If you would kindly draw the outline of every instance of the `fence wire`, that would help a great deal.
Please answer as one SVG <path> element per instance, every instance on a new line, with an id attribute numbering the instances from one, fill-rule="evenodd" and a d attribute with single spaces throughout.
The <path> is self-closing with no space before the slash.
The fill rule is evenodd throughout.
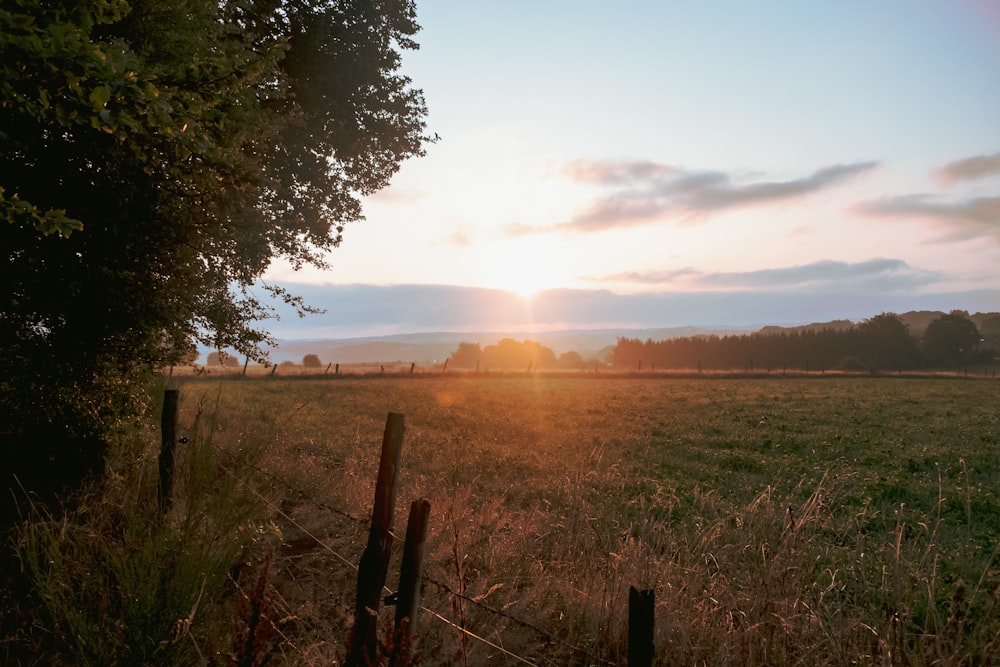
<path id="1" fill-rule="evenodd" d="M 505 618 L 531 631 L 550 644 L 555 644 L 600 664 L 611 665 L 615 663 L 599 657 L 586 650 L 562 640 L 533 623 L 519 618 L 503 610 L 497 609 L 481 601 L 456 591 L 448 584 L 422 574 L 421 580 L 449 596 L 469 603 L 490 614 Z M 219 463 L 221 468 L 247 489 L 275 513 L 284 519 L 336 559 L 355 571 L 359 570 L 358 565 L 338 552 L 298 522 L 244 479 L 240 477 L 229 467 Z M 498 651 L 522 664 L 534 665 L 538 664 L 503 647 L 459 625 L 437 612 L 421 605 L 420 610 L 470 638 Z M 330 511 L 360 524 L 368 524 L 370 519 L 357 517 L 345 511 L 318 500 L 311 495 L 294 486 L 278 476 L 251 465 L 252 470 L 273 480 L 300 497 L 308 499 L 319 508 Z M 394 593 L 388 587 L 383 586 L 384 591 L 389 594 Z M 212 444 L 220 452 L 225 453 L 224 449 Z M 400 536 L 390 533 L 397 542 Z"/>

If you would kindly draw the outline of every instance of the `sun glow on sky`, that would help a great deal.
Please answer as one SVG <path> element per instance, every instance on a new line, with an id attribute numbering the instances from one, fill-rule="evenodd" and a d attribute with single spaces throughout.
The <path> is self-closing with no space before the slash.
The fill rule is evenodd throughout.
<path id="1" fill-rule="evenodd" d="M 530 244 L 524 244 L 522 251 L 497 258 L 499 266 L 488 267 L 487 272 L 491 276 L 483 281 L 484 285 L 512 292 L 528 300 L 540 291 L 567 286 L 566 276 L 560 275 L 558 263 L 560 257 L 545 252 Z"/>
<path id="2" fill-rule="evenodd" d="M 404 164 L 389 188 L 365 200 L 366 220 L 347 226 L 343 245 L 330 257 L 334 270 L 293 272 L 278 263 L 268 276 L 282 283 L 464 286 L 508 290 L 526 299 L 553 287 L 625 293 L 747 292 L 803 297 L 837 290 L 837 304 L 881 297 L 875 313 L 941 294 L 940 309 L 974 302 L 979 310 L 1000 310 L 1000 73 L 1000 41 L 979 0 L 810 3 L 651 3 L 635 0 L 615 4 L 514 0 L 500 5 L 436 0 L 417 4 L 420 51 L 403 53 L 404 72 L 426 93 L 429 132 L 442 136 L 424 157 Z"/>

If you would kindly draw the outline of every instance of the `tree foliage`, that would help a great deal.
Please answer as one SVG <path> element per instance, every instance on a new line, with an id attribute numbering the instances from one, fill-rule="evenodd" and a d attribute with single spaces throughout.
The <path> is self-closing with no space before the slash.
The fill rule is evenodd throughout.
<path id="1" fill-rule="evenodd" d="M 914 367 L 919 359 L 916 342 L 899 316 L 891 313 L 883 313 L 858 324 L 855 339 L 858 354 L 867 364 L 870 370 L 897 370 Z"/>
<path id="2" fill-rule="evenodd" d="M 980 334 L 976 325 L 968 317 L 967 313 L 959 311 L 952 311 L 933 320 L 928 326 L 923 339 L 923 347 L 928 363 L 934 366 L 954 366 L 962 363 L 971 357 L 980 341 Z"/>
<path id="3" fill-rule="evenodd" d="M 972 359 L 981 338 L 975 324 L 964 313 L 955 312 L 934 319 L 926 330 L 921 347 L 899 315 L 883 313 L 849 328 L 830 328 L 783 331 L 771 329 L 749 335 L 682 337 L 660 341 L 620 338 L 611 353 L 612 364 L 620 368 L 636 368 L 639 363 L 658 368 L 719 370 L 747 369 L 866 370 L 872 372 L 906 370 L 930 366 L 953 366 Z"/>
<path id="4" fill-rule="evenodd" d="M 20 431 L 32 424 L 66 425 L 75 435 L 99 435 L 119 417 L 134 414 L 135 384 L 146 368 L 179 360 L 197 341 L 261 359 L 258 345 L 270 339 L 257 323 L 269 315 L 268 294 L 307 309 L 295 296 L 258 280 L 275 259 L 324 267 L 326 253 L 340 244 L 344 225 L 361 217 L 360 197 L 384 187 L 404 159 L 422 154 L 426 111 L 421 91 L 399 72 L 401 50 L 416 48 L 415 4 L 407 0 L 181 0 L 57 0 L 50 2 L 15 0 L 0 7 L 0 277 L 0 349 L 8 366 L 0 386 L 0 420 Z"/>
<path id="5" fill-rule="evenodd" d="M 532 340 L 525 340 L 521 342 L 511 338 L 503 338 L 496 343 L 481 349 L 478 343 L 461 343 L 450 358 L 451 365 L 461 368 L 469 368 L 481 365 L 488 369 L 512 369 L 525 370 L 530 367 L 535 370 L 556 367 L 558 360 L 552 349 Z"/>
<path id="6" fill-rule="evenodd" d="M 206 362 L 206 366 L 211 367 L 237 367 L 241 365 L 239 359 L 235 356 L 224 351 L 213 351 L 207 355 Z"/>
<path id="7" fill-rule="evenodd" d="M 452 354 L 449 359 L 453 366 L 462 368 L 475 367 L 482 361 L 482 352 L 479 343 L 472 343 L 462 342 Z"/>
<path id="8" fill-rule="evenodd" d="M 306 368 L 317 368 L 322 366 L 322 362 L 317 354 L 305 354 L 302 360 L 302 366 Z"/>

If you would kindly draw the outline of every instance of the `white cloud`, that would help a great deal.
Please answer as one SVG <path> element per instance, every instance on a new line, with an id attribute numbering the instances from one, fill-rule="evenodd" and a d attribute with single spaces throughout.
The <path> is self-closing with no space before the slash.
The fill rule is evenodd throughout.
<path id="1" fill-rule="evenodd" d="M 856 209 L 863 214 L 880 217 L 907 218 L 919 218 L 927 220 L 945 231 L 944 241 L 960 241 L 983 237 L 1000 241 L 1000 197 L 984 197 L 953 200 L 948 201 L 928 194 L 914 194 L 902 196 L 885 198 L 859 205 Z"/>
<path id="2" fill-rule="evenodd" d="M 948 163 L 938 171 L 940 178 L 949 185 L 957 181 L 973 180 L 1000 174 L 1000 153 L 989 155 L 982 155 L 961 159 Z"/>
<path id="3" fill-rule="evenodd" d="M 572 178 L 581 182 L 606 186 L 612 191 L 572 217 L 568 222 L 544 229 L 578 232 L 591 232 L 649 224 L 664 219 L 690 222 L 727 209 L 760 205 L 802 197 L 836 185 L 876 167 L 877 162 L 868 162 L 830 166 L 803 177 L 785 181 L 740 182 L 728 173 L 717 171 L 695 171 L 644 161 L 622 162 L 578 162 L 570 163 L 565 172 Z M 541 230 L 512 227 L 509 231 L 514 234 Z"/>
<path id="4" fill-rule="evenodd" d="M 903 292 L 926 286 L 942 280 L 943 276 L 936 272 L 914 269 L 901 259 L 878 258 L 866 261 L 852 263 L 840 261 L 825 260 L 803 265 L 738 272 L 704 272 L 689 268 L 661 271 L 620 273 L 597 279 L 602 282 L 629 283 L 686 289 L 783 290 L 805 288 L 809 289 L 854 288 L 878 289 L 883 292 Z"/>

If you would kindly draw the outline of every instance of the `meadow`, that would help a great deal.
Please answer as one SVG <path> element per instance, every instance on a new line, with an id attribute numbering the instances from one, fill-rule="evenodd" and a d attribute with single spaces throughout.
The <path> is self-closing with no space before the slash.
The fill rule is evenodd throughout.
<path id="1" fill-rule="evenodd" d="M 149 627 L 151 654 L 205 664 L 262 664 L 318 665 L 342 662 L 352 622 L 358 561 L 364 548 L 386 413 L 401 412 L 407 421 L 394 529 L 401 544 L 410 501 L 424 497 L 432 503 L 422 613 L 417 624 L 416 653 L 422 664 L 622 664 L 626 660 L 628 587 L 654 590 L 656 664 L 702 665 L 999 664 L 1000 647 L 1000 382 L 985 379 L 804 377 L 764 379 L 451 374 L 394 376 L 171 378 L 181 392 L 180 487 L 166 523 L 185 551 L 215 553 L 216 585 L 198 560 L 176 586 L 176 603 Z M 148 503 L 156 449 L 125 460 L 116 482 L 125 505 Z M 248 639 L 248 621 L 212 631 L 211 598 L 229 601 L 234 619 L 265 617 L 267 629 Z M 65 539 L 65 527 L 21 539 L 24 554 Z M 51 591 L 45 604 L 70 606 L 74 592 Z M 150 572 L 163 560 L 162 545 L 148 554 Z M 399 566 L 398 543 L 387 584 L 394 588 Z M 25 558 L 37 578 L 54 571 Z M 164 530 L 140 521 L 137 536 Z M 382 610 L 388 638 L 393 610 Z M 99 612 L 106 616 L 118 607 L 110 601 Z"/>

